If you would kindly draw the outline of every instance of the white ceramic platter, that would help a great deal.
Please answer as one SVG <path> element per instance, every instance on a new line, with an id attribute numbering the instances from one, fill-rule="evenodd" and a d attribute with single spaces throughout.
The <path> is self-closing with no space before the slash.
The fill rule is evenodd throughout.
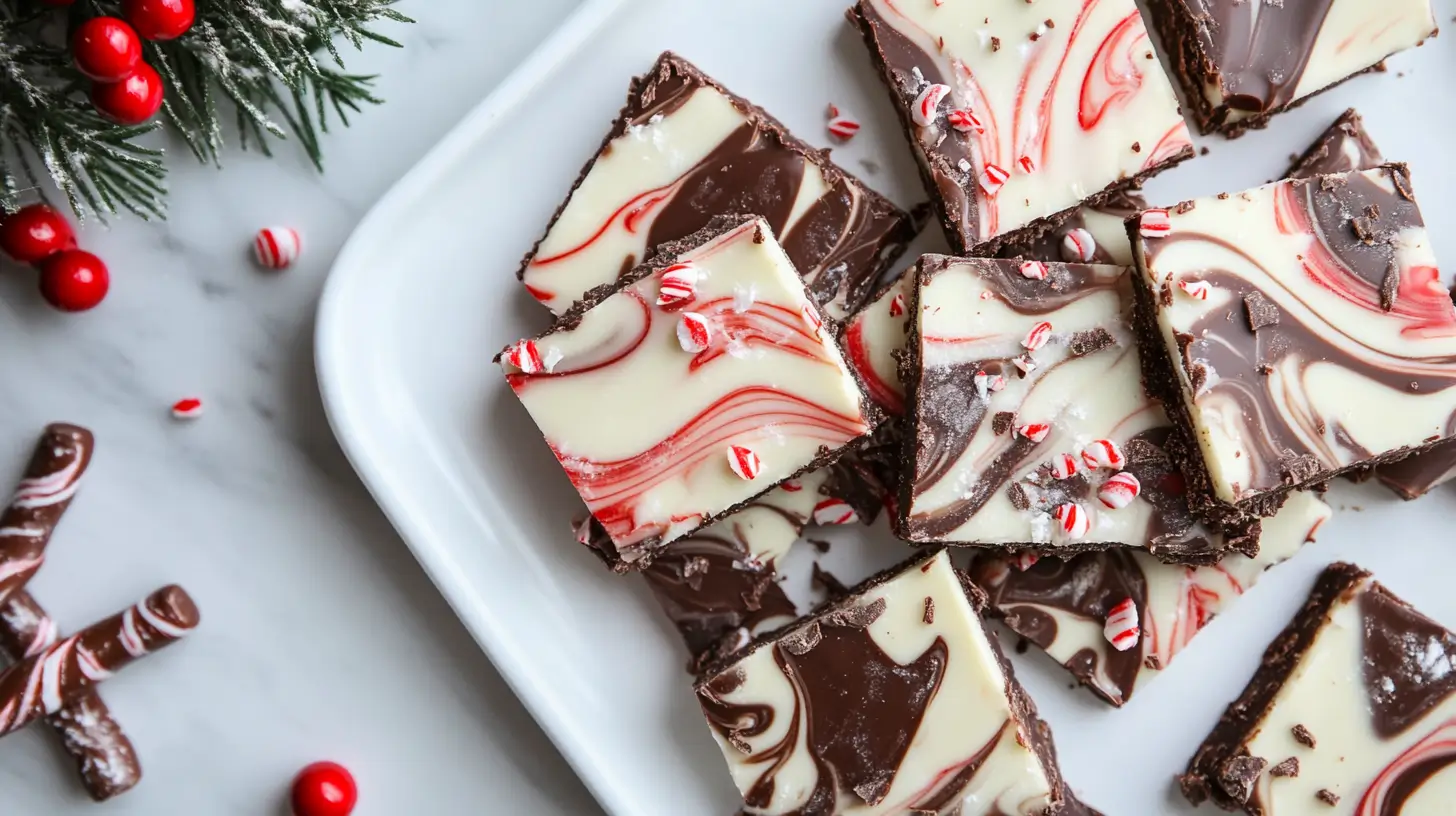
<path id="1" fill-rule="evenodd" d="M 815 143 L 828 144 L 823 112 L 831 101 L 865 121 L 861 133 L 835 156 L 902 205 L 922 197 L 906 146 L 857 37 L 842 20 L 846 0 L 588 0 L 554 37 L 379 204 L 341 253 L 320 306 L 316 357 L 323 396 L 339 439 L 361 476 L 463 621 L 609 812 L 639 816 L 720 816 L 732 812 L 735 796 L 717 751 L 696 711 L 680 646 L 638 579 L 611 576 L 567 533 L 568 520 L 581 504 L 489 359 L 503 344 L 545 328 L 548 315 L 519 287 L 513 272 L 617 113 L 630 76 L 645 70 L 663 48 L 675 49 Z M 1067 777 L 1088 801 L 1114 816 L 1186 812 L 1170 781 L 1256 664 L 1263 647 L 1296 610 L 1319 568 L 1335 558 L 1355 559 L 1434 617 L 1456 626 L 1456 544 L 1451 535 L 1456 496 L 1450 489 L 1405 505 L 1377 487 L 1341 484 L 1331 494 L 1338 513 L 1317 544 L 1274 572 L 1123 710 L 1110 710 L 1070 684 L 1069 677 L 1037 652 L 1013 660 L 1055 732 Z M 1213 152 L 1155 180 L 1149 198 L 1163 203 L 1255 185 L 1275 177 L 1342 108 L 1357 104 L 1387 157 L 1408 161 L 1438 252 L 1456 253 L 1456 192 L 1448 183 L 1456 169 L 1449 134 L 1456 125 L 1456 103 L 1444 79 L 1456 74 L 1456 46 L 1441 37 L 1393 60 L 1389 73 L 1361 77 L 1239 141 L 1204 140 Z M 840 530 L 825 565 L 848 582 L 906 554 L 884 531 Z M 797 547 L 790 571 L 801 573 L 811 548 Z M 924 247 L 942 248 L 940 236 L 927 236 Z"/>

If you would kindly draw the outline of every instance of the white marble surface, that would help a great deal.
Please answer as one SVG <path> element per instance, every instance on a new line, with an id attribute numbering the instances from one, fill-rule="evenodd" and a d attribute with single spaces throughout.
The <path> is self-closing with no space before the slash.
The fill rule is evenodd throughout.
<path id="1" fill-rule="evenodd" d="M 167 224 L 121 219 L 109 230 L 90 224 L 80 240 L 110 263 L 114 285 L 107 303 L 91 314 L 63 317 L 42 305 L 29 270 L 0 267 L 0 481 L 15 477 L 45 422 L 63 418 L 95 429 L 99 448 L 87 482 L 51 545 L 49 560 L 31 588 L 66 627 L 92 623 L 168 582 L 182 583 L 198 598 L 205 622 L 193 639 L 131 668 L 105 685 L 103 694 L 136 743 L 147 773 L 139 788 L 104 807 L 91 804 L 43 726 L 0 741 L 0 814 L 283 814 L 286 785 L 299 766 L 330 757 L 351 766 L 361 784 L 360 814 L 588 814 L 600 811 L 443 602 L 355 477 L 328 429 L 315 385 L 311 344 L 316 297 L 339 246 L 369 207 L 577 3 L 573 0 L 506 4 L 464 0 L 405 0 L 400 7 L 420 23 L 389 30 L 407 49 L 371 48 L 348 67 L 382 74 L 378 92 L 390 102 L 326 137 L 327 175 L 319 176 L 288 146 L 274 162 L 233 150 L 222 173 L 197 165 L 180 144 L 171 144 L 172 214 Z M 306 236 L 304 261 L 282 276 L 259 272 L 246 257 L 253 230 L 269 223 L 295 225 Z M 174 423 L 166 407 L 188 394 L 205 398 L 208 413 L 194 424 Z"/>

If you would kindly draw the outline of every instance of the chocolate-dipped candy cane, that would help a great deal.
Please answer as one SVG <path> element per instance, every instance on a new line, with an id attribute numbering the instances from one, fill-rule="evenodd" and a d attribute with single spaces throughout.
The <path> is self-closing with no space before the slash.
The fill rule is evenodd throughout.
<path id="1" fill-rule="evenodd" d="M 42 717 L 51 715 L 133 661 L 177 641 L 191 632 L 200 622 L 199 612 L 189 595 L 176 585 L 163 588 L 136 605 L 30 656 L 0 673 L 0 738 Z"/>
<path id="2" fill-rule="evenodd" d="M 60 738 L 63 749 L 76 760 L 79 775 L 86 790 L 96 802 L 106 801 L 128 791 L 140 781 L 142 774 L 140 764 L 130 740 L 112 717 L 106 704 L 94 690 L 88 690 L 68 702 L 47 718 L 47 722 Z M 14 592 L 0 608 L 0 650 L 17 661 L 35 655 L 54 645 L 57 639 L 57 628 L 55 623 L 29 593 L 23 589 Z"/>
<path id="3" fill-rule="evenodd" d="M 38 443 L 13 497 L 0 516 L 0 602 L 7 598 L 31 578 L 43 562 L 45 548 L 58 521 L 67 508 L 90 461 L 95 439 L 89 430 L 75 425 L 57 423 L 48 426 Z"/>

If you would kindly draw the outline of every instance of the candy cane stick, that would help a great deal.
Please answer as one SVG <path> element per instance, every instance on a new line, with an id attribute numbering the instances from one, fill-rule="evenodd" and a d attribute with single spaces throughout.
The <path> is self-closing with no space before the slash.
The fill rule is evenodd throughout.
<path id="1" fill-rule="evenodd" d="M 40 567 L 52 532 L 68 506 L 90 461 L 94 445 L 92 432 L 78 426 L 57 423 L 48 426 L 38 443 L 15 494 L 0 516 L 0 602 L 5 600 L 28 581 Z"/>
<path id="2" fill-rule="evenodd" d="M 42 717 L 52 715 L 116 672 L 138 659 L 173 643 L 190 633 L 199 623 L 200 615 L 190 596 L 178 586 L 169 586 L 154 593 L 137 605 L 52 645 L 0 672 L 0 737 L 12 733 Z"/>
<path id="3" fill-rule="evenodd" d="M 95 801 L 102 802 L 126 792 L 140 781 L 142 774 L 140 764 L 130 740 L 112 717 L 108 707 L 95 691 L 90 690 L 75 698 L 48 717 L 47 722 L 60 738 L 63 747 L 75 760 L 84 787 Z M 0 608 L 0 650 L 16 661 L 33 656 L 54 645 L 57 639 L 57 628 L 54 622 L 29 593 L 23 589 L 14 592 Z"/>

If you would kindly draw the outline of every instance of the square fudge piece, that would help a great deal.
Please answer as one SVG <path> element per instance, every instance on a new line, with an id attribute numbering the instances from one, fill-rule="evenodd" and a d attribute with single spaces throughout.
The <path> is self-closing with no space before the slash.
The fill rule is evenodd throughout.
<path id="1" fill-rule="evenodd" d="M 1325 570 L 1304 607 L 1265 653 L 1261 665 L 1240 698 L 1229 706 L 1180 779 L 1184 793 L 1195 805 L 1209 799 L 1222 808 L 1260 816 L 1271 814 L 1324 814 L 1432 816 L 1453 813 L 1456 786 L 1456 635 L 1402 601 L 1356 566 L 1336 562 Z"/>
<path id="2" fill-rule="evenodd" d="M 1131 327 L 1132 298 L 1129 269 L 1122 267 L 927 256 L 921 259 L 909 302 L 910 332 L 902 372 L 909 394 L 898 534 L 909 542 L 988 546 L 1061 555 L 1116 546 L 1147 547 L 1162 559 L 1202 563 L 1218 560 L 1225 546 L 1249 549 L 1251 529 L 1227 538 L 1201 536 L 1183 498 L 1184 487 L 1168 448 L 1172 430 L 1160 404 L 1144 391 L 1142 365 Z"/>
<path id="3" fill-rule="evenodd" d="M 678 240 L 703 228 L 712 217 L 745 213 L 766 218 L 819 305 L 834 319 L 846 318 L 870 294 L 883 271 L 918 231 L 917 221 L 828 159 L 828 154 L 797 139 L 765 111 L 736 96 L 681 57 L 665 52 L 649 73 L 633 81 L 626 104 L 596 156 L 591 159 L 542 238 L 524 260 L 519 276 L 533 296 L 558 315 L 596 288 L 614 286 L 619 275 L 642 262 L 651 247 Z"/>
<path id="4" fill-rule="evenodd" d="M 936 813 L 1030 815 L 1069 812 L 1050 733 L 977 615 L 981 599 L 952 566 L 947 554 L 940 550 L 868 580 L 839 601 L 707 672 L 696 688 L 699 700 L 750 813 L 807 816 Z"/>
<path id="5" fill-rule="evenodd" d="M 1142 180 L 1194 154 L 1171 84 L 1154 53 L 1134 0 L 1039 0 L 990 0 L 974 3 L 931 0 L 861 0 L 848 14 L 861 32 L 899 114 L 952 248 L 964 255 L 992 255 L 1002 245 L 1052 229 L 1084 203 L 1096 205 L 1116 191 L 1135 187 Z"/>
<path id="6" fill-rule="evenodd" d="M 1149 0 L 1148 7 L 1202 132 L 1238 136 L 1248 129 L 1264 127 L 1270 117 L 1360 73 L 1381 67 L 1385 57 L 1417 45 L 1437 31 L 1430 0 L 1284 0 L 1280 2 L 1243 2 L 1239 0 Z"/>
<path id="7" fill-rule="evenodd" d="M 1332 514 L 1328 505 L 1307 491 L 1294 494 L 1276 516 L 1263 521 L 1256 558 L 1234 552 L 1214 565 L 1192 567 L 1162 563 L 1143 551 L 1124 548 L 1077 555 L 1067 560 L 996 555 L 977 556 L 972 569 L 972 580 L 988 593 L 991 610 L 1014 632 L 1043 649 L 1100 698 L 1115 706 L 1123 706 L 1141 686 L 1157 677 L 1209 622 L 1232 606 L 1270 568 L 1293 556 Z M 1203 527 L 1200 534 L 1213 538 L 1219 533 Z"/>
<path id="8" fill-rule="evenodd" d="M 715 654 L 743 648 L 755 636 L 792 622 L 800 613 L 776 580 L 776 563 L 800 537 L 808 525 L 838 525 L 872 521 L 882 498 L 877 485 L 866 479 L 860 465 L 847 456 L 832 465 L 783 484 L 719 522 L 666 545 L 643 574 L 660 607 L 679 632 L 694 658 L 692 666 L 704 666 Z"/>
<path id="9" fill-rule="evenodd" d="M 1404 165 L 1390 164 L 1371 170 L 1278 182 L 1245 192 L 1185 202 L 1172 210 L 1148 210 L 1129 224 L 1139 268 L 1140 326 L 1149 349 L 1162 348 L 1169 393 L 1176 392 L 1174 415 L 1197 454 L 1183 463 L 1193 495 L 1206 498 L 1209 513 L 1228 508 L 1267 515 L 1289 489 L 1318 484 L 1342 473 L 1399 459 L 1449 437 L 1456 421 L 1456 308 L 1443 284 Z"/>
<path id="10" fill-rule="evenodd" d="M 786 480 L 829 464 L 868 435 L 879 422 L 879 412 L 862 393 L 790 261 L 762 218 L 715 221 L 706 232 L 661 249 L 655 260 L 629 274 L 618 289 L 597 301 L 584 301 L 546 334 L 511 345 L 498 358 L 509 382 L 612 544 L 606 558 L 617 568 L 645 567 L 659 548 L 721 518 Z"/>

